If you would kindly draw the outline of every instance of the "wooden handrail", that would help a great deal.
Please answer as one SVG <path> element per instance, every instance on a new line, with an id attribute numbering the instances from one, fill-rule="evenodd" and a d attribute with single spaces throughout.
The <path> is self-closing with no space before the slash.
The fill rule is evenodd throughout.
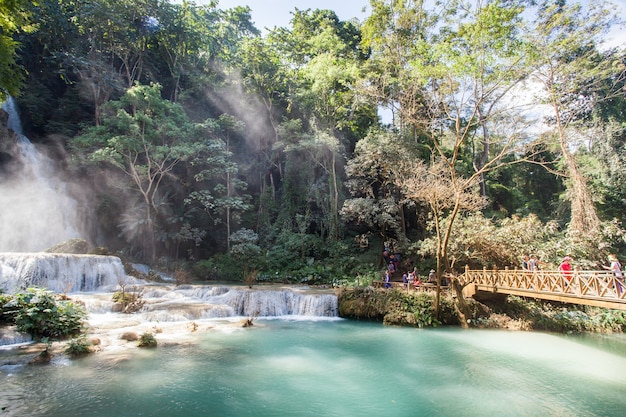
<path id="1" fill-rule="evenodd" d="M 599 300 L 622 304 L 626 304 L 626 288 L 623 279 L 617 278 L 611 271 L 573 271 L 566 273 L 559 271 L 549 270 L 531 271 L 506 269 L 502 270 L 474 270 L 466 269 L 464 273 L 458 276 L 459 282 L 463 285 L 474 284 L 477 290 L 517 294 L 557 300 L 564 298 L 571 303 L 571 299 L 592 300 Z M 579 302 L 584 305 L 592 303 Z"/>

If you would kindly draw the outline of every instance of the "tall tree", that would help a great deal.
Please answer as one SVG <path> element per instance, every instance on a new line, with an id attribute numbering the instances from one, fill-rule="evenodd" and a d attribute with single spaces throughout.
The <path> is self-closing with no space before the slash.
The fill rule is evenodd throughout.
<path id="1" fill-rule="evenodd" d="M 348 162 L 346 168 L 348 179 L 346 185 L 351 195 L 344 203 L 341 209 L 341 214 L 344 221 L 376 230 L 383 244 L 393 243 L 393 250 L 403 250 L 408 245 L 404 228 L 402 200 L 403 196 L 400 191 L 396 167 L 403 160 L 417 157 L 409 150 L 410 146 L 399 137 L 391 133 L 373 131 L 357 143 L 354 156 Z"/>
<path id="2" fill-rule="evenodd" d="M 240 134 L 244 125 L 231 116 L 221 115 L 219 119 L 205 122 L 210 134 L 204 151 L 198 154 L 194 162 L 203 168 L 194 177 L 198 183 L 197 190 L 192 192 L 185 203 L 192 205 L 197 203 L 212 220 L 214 225 L 225 224 L 223 245 L 227 252 L 231 249 L 230 237 L 232 233 L 233 224 L 239 221 L 242 213 L 251 208 L 248 202 L 249 196 L 242 193 L 248 185 L 237 176 L 239 167 L 232 159 L 232 138 Z"/>
<path id="3" fill-rule="evenodd" d="M 82 135 L 73 140 L 73 145 L 84 152 L 91 161 L 109 164 L 120 170 L 125 174 L 140 198 L 143 213 L 127 229 L 137 230 L 129 237 L 142 240 L 146 259 L 152 261 L 156 259 L 156 241 L 155 237 L 158 217 L 167 201 L 166 195 L 162 188 L 165 182 L 175 180 L 177 166 L 198 152 L 203 134 L 202 126 L 191 123 L 180 106 L 161 98 L 161 89 L 159 85 L 144 86 L 138 85 L 128 90 L 118 101 L 111 101 L 102 107 L 104 113 L 101 125 L 90 128 Z"/>
<path id="4" fill-rule="evenodd" d="M 367 54 L 360 44 L 361 36 L 359 28 L 351 21 L 340 21 L 333 10 L 296 10 L 291 22 L 292 26 L 290 30 L 283 28 L 269 34 L 270 42 L 277 45 L 286 65 L 292 69 L 292 86 L 291 105 L 295 111 L 299 111 L 304 120 L 314 120 L 320 130 L 336 129 L 349 134 L 364 134 L 376 121 L 376 108 L 370 101 L 361 99 L 354 88 L 360 77 L 361 64 L 367 59 Z"/>
<path id="5" fill-rule="evenodd" d="M 536 16 L 527 37 L 535 53 L 536 65 L 533 77 L 541 88 L 539 96 L 540 104 L 546 105 L 550 112 L 546 119 L 553 128 L 553 135 L 560 151 L 563 167 L 561 174 L 567 177 L 568 197 L 571 203 L 571 219 L 568 227 L 571 238 L 593 240 L 600 238 L 600 222 L 587 180 L 581 172 L 574 154 L 577 139 L 586 134 L 581 124 L 596 105 L 620 91 L 624 70 L 622 55 L 612 52 L 602 53 L 599 49 L 603 38 L 614 21 L 613 15 L 606 2 L 592 2 L 587 9 L 578 3 L 568 4 L 562 1 L 546 0 L 539 4 Z M 612 80 L 614 88 L 606 89 L 606 79 Z"/>

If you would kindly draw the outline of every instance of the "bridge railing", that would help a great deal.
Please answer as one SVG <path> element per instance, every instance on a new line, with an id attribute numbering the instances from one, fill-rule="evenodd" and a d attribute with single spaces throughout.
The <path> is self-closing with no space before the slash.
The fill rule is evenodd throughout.
<path id="1" fill-rule="evenodd" d="M 573 271 L 567 274 L 561 271 L 542 270 L 538 271 L 511 270 L 507 269 L 501 270 L 467 270 L 458 277 L 462 285 L 472 283 L 476 285 L 477 289 L 488 290 L 515 290 L 559 295 L 583 298 L 622 301 L 626 301 L 626 287 L 623 280 L 618 278 L 610 271 Z"/>

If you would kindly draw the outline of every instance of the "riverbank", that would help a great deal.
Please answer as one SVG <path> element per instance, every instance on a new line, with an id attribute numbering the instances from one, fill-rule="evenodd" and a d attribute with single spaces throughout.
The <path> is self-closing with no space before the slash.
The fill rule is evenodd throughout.
<path id="1" fill-rule="evenodd" d="M 535 330 L 562 333 L 624 333 L 626 329 L 626 312 L 619 310 L 611 310 L 602 308 L 543 301 L 534 299 L 509 296 L 479 302 L 471 298 L 466 299 L 472 312 L 469 327 L 514 330 Z M 419 292 L 396 289 L 387 290 L 370 287 L 342 289 L 338 294 L 339 313 L 341 317 L 363 320 L 380 321 L 384 324 L 417 327 L 458 326 L 460 322 L 454 307 L 454 299 L 451 293 L 442 292 L 438 314 L 434 312 L 435 291 Z"/>

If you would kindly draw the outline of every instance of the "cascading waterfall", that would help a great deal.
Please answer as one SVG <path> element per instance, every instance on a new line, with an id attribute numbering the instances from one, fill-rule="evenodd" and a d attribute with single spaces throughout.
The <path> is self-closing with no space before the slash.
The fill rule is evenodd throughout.
<path id="1" fill-rule="evenodd" d="M 251 289 L 240 287 L 212 286 L 193 286 L 189 285 L 170 288 L 152 288 L 143 295 L 148 302 L 144 309 L 144 316 L 151 321 L 171 321 L 194 320 L 212 318 L 241 317 L 338 317 L 338 302 L 335 293 L 313 291 L 305 289 L 286 288 L 270 289 L 265 288 Z"/>
<path id="2" fill-rule="evenodd" d="M 82 235 L 79 219 L 83 218 L 79 203 L 68 194 L 70 183 L 60 180 L 54 161 L 38 150 L 23 133 L 22 127 L 14 101 L 9 97 L 2 107 L 8 115 L 8 128 L 13 131 L 16 137 L 16 146 L 19 152 L 13 155 L 14 161 L 10 167 L 10 173 L 0 177 L 0 222 L 0 252 L 34 252 L 44 250 L 70 238 L 76 238 Z"/>
<path id="3" fill-rule="evenodd" d="M 243 287 L 196 285 L 182 285 L 178 286 L 150 284 L 127 275 L 119 257 L 109 256 L 42 253 L 0 253 L 0 292 L 11 293 L 29 287 L 43 287 L 58 293 L 76 294 L 81 293 L 99 293 L 94 295 L 83 296 L 82 300 L 94 314 L 111 312 L 113 303 L 109 294 L 124 285 L 130 290 L 143 291 L 142 297 L 146 302 L 142 313 L 147 321 L 176 321 L 234 317 L 336 317 L 338 313 L 337 297 L 334 293 L 316 291 L 303 288 L 260 288 L 250 289 Z M 103 292 L 105 300 L 100 296 Z"/>
<path id="4" fill-rule="evenodd" d="M 116 288 L 119 284 L 134 279 L 126 276 L 121 260 L 117 257 L 109 256 L 62 254 L 38 253 L 0 253 L 0 290 L 9 293 L 13 293 L 17 290 L 29 287 L 44 287 L 52 291 L 59 293 L 90 292 Z"/>

